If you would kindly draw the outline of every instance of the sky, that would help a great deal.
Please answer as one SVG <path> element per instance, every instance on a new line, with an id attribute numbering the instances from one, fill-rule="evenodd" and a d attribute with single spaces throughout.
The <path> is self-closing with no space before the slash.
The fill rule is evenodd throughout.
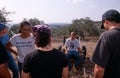
<path id="1" fill-rule="evenodd" d="M 119 11 L 120 11 L 120 0 L 0 0 L 0 9 L 4 7 L 5 7 L 7 11 L 14 12 L 16 13 L 9 16 L 8 17 L 9 19 L 13 21 L 13 23 L 17 23 L 22 21 L 25 18 L 29 19 L 32 18 L 36 18 L 40 20 L 42 20 L 46 23 L 72 23 L 72 20 L 79 19 L 87 17 L 90 17 L 91 20 L 96 21 L 101 21 L 101 17 L 103 13 L 107 10 L 111 9 L 115 9 Z"/>

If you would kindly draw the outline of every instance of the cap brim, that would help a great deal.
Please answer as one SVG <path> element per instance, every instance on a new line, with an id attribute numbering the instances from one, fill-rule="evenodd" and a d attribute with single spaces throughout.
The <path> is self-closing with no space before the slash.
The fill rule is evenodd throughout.
<path id="1" fill-rule="evenodd" d="M 101 29 L 106 29 L 104 27 L 103 20 L 102 22 Z"/>

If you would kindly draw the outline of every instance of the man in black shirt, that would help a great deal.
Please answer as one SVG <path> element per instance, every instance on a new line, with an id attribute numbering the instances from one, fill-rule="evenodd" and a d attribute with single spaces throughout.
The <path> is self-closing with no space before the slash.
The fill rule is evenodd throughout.
<path id="1" fill-rule="evenodd" d="M 100 37 L 94 52 L 93 57 L 92 59 L 95 64 L 94 72 L 95 78 L 120 78 L 120 13 L 117 11 L 113 9 L 107 11 L 103 14 L 102 19 L 102 27 L 100 28 L 105 29 L 106 29 L 106 31 L 102 33 Z"/>

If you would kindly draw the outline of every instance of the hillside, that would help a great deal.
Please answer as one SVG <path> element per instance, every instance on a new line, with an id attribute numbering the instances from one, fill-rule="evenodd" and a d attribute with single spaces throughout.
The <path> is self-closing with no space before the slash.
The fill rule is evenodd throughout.
<path id="1" fill-rule="evenodd" d="M 49 23 L 47 24 L 51 27 L 49 28 L 59 28 L 63 26 L 70 26 L 70 24 L 68 23 Z"/>

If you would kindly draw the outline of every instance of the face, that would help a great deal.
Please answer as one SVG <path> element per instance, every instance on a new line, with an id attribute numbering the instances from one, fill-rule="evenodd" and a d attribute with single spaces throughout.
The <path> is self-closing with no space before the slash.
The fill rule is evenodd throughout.
<path id="1" fill-rule="evenodd" d="M 2 36 L 0 37 L 5 36 L 3 35 L 7 33 L 7 28 L 4 28 L 4 29 L 0 31 L 0 36 Z"/>
<path id="2" fill-rule="evenodd" d="M 4 28 L 4 32 L 7 33 L 8 33 L 8 28 Z"/>
<path id="3" fill-rule="evenodd" d="M 71 34 L 72 39 L 73 37 L 74 39 L 76 35 L 73 31 Z"/>
<path id="4" fill-rule="evenodd" d="M 109 30 L 109 26 L 110 27 L 107 20 L 104 20 L 103 23 L 105 29 L 108 30 Z"/>
<path id="5" fill-rule="evenodd" d="M 27 34 L 31 32 L 31 27 L 29 26 L 24 26 L 20 29 L 21 31 L 21 33 Z"/>

